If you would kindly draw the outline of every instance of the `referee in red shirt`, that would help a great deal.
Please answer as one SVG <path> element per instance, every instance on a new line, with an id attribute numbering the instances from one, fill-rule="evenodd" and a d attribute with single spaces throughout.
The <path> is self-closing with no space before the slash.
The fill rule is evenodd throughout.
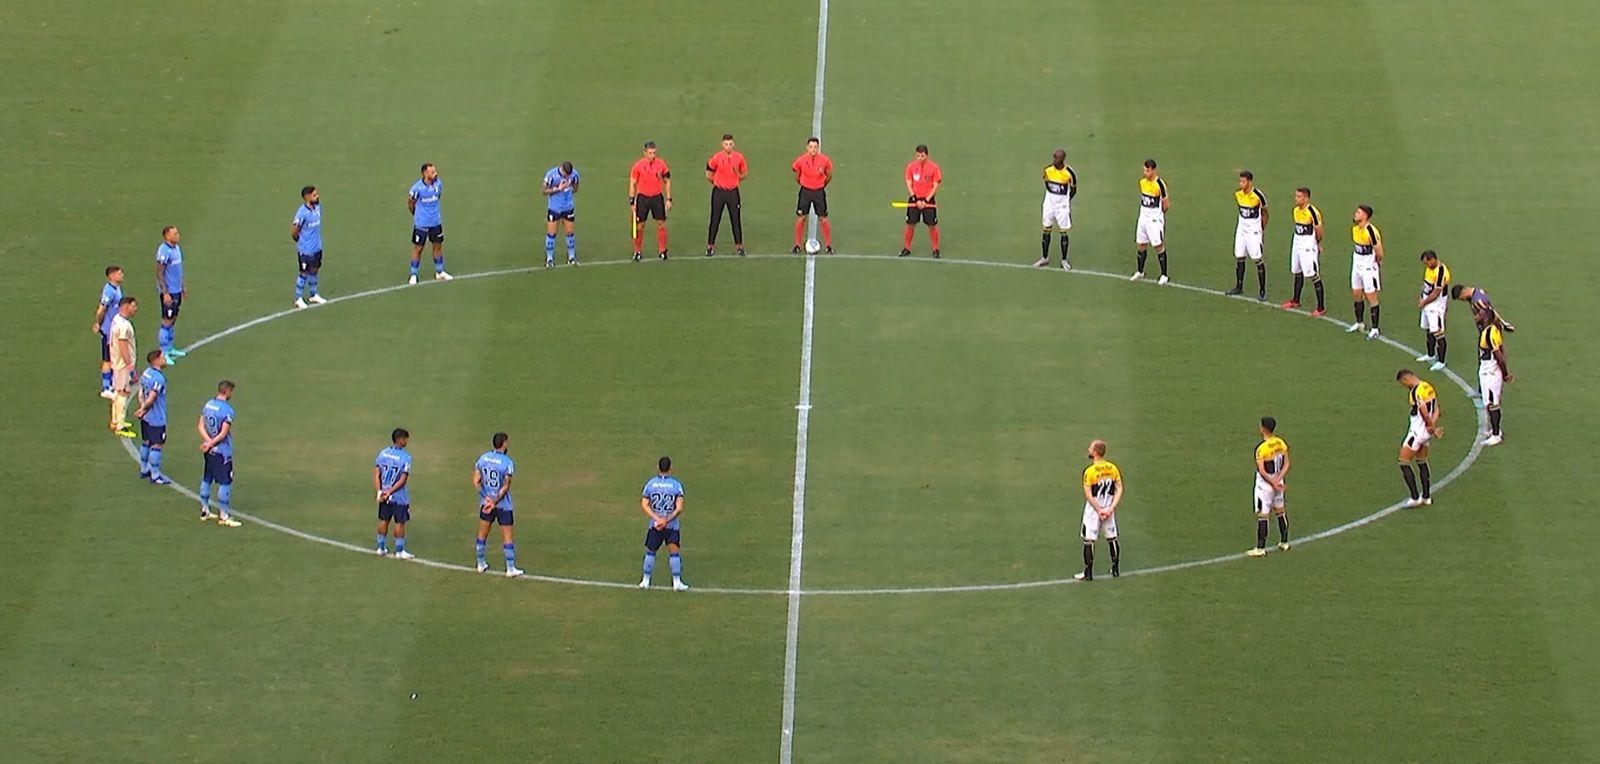
<path id="1" fill-rule="evenodd" d="M 645 221 L 653 217 L 656 222 L 658 257 L 664 261 L 668 259 L 668 239 L 665 221 L 672 205 L 670 171 L 666 163 L 657 156 L 657 148 L 654 141 L 647 141 L 643 146 L 645 155 L 631 167 L 628 199 L 634 220 L 633 237 L 633 259 L 640 262 Z"/>
<path id="2" fill-rule="evenodd" d="M 813 136 L 807 142 L 805 152 L 793 162 L 791 168 L 800 187 L 797 202 L 793 253 L 800 253 L 808 214 L 813 211 L 817 214 L 826 254 L 833 254 L 831 243 L 831 227 L 828 216 L 826 188 L 833 178 L 833 165 L 830 158 L 820 152 L 820 140 Z"/>
<path id="3" fill-rule="evenodd" d="M 942 182 L 942 176 L 939 166 L 929 159 L 928 146 L 919 144 L 915 148 L 915 159 L 906 166 L 905 180 L 909 195 L 903 248 L 898 256 L 907 258 L 911 253 L 911 247 L 916 224 L 920 221 L 927 226 L 934 259 L 941 257 L 938 231 L 936 194 Z"/>
<path id="4" fill-rule="evenodd" d="M 742 242 L 742 228 L 739 185 L 748 173 L 745 157 L 734 149 L 735 142 L 732 134 L 726 132 L 722 137 L 722 149 L 714 154 L 706 163 L 706 179 L 712 184 L 708 238 L 705 256 L 712 257 L 724 209 L 726 209 L 729 216 L 737 255 L 741 257 L 747 255 Z"/>

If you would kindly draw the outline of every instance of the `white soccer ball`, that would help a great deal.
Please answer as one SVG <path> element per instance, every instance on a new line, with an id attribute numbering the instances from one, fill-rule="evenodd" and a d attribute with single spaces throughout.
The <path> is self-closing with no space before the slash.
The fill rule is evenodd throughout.
<path id="1" fill-rule="evenodd" d="M 821 251 L 822 247 L 821 243 L 816 238 L 809 238 L 805 244 L 805 251 L 809 254 L 816 254 Z"/>

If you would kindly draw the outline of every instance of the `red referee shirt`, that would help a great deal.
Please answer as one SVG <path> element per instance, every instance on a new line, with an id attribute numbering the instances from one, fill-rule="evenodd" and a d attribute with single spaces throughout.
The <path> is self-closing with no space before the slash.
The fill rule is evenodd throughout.
<path id="1" fill-rule="evenodd" d="M 707 162 L 706 167 L 707 171 L 712 173 L 712 182 L 718 187 L 724 189 L 734 189 L 738 187 L 741 175 L 747 173 L 747 167 L 744 155 L 737 151 L 730 152 L 718 151 Z"/>
<path id="2" fill-rule="evenodd" d="M 800 155 L 792 164 L 791 169 L 797 173 L 799 178 L 799 184 L 804 188 L 811 190 L 819 190 L 825 187 L 832 172 L 833 165 L 830 159 L 825 155 L 820 153 L 813 155 L 806 153 Z"/>
<path id="3" fill-rule="evenodd" d="M 911 183 L 912 194 L 920 198 L 926 198 L 932 194 L 935 184 L 942 181 L 942 176 L 939 166 L 931 160 L 920 161 L 914 160 L 907 165 L 904 178 Z"/>
<path id="4" fill-rule="evenodd" d="M 635 183 L 637 195 L 645 196 L 655 196 L 663 193 L 663 179 L 670 177 L 670 171 L 666 163 L 659 156 L 653 159 L 647 158 L 641 158 L 633 165 L 630 176 L 631 180 Z"/>

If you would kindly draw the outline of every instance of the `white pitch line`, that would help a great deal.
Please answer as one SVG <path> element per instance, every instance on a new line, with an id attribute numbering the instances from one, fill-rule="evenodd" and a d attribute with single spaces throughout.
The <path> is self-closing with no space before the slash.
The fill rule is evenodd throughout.
<path id="1" fill-rule="evenodd" d="M 1029 581 L 972 585 L 804 590 L 724 587 L 695 587 L 691 593 L 727 595 L 804 596 L 931 594 L 1019 590 L 1076 583 L 1071 579 L 1048 579 Z M 372 551 L 357 545 L 317 535 L 234 510 L 235 517 L 297 538 L 369 555 Z M 1297 545 L 1325 539 L 1372 523 L 1400 510 L 1398 503 L 1354 520 L 1298 539 Z M 1243 554 L 1231 554 L 1124 572 L 1128 576 L 1170 572 L 1243 559 Z M 286 310 L 253 319 L 198 340 L 185 348 L 189 351 L 257 325 L 304 311 Z M 531 574 L 522 578 L 542 582 L 603 588 L 632 589 L 632 583 Z M 1037 271 L 1028 264 L 957 259 L 939 260 L 916 259 L 908 261 L 930 265 L 947 264 Z M 1466 457 L 1433 485 L 1437 491 L 1455 480 L 1476 462 L 1484 448 L 1475 440 Z M 328 304 L 426 286 L 433 281 L 414 286 L 402 285 L 378 288 L 330 299 Z M 535 272 L 541 268 L 523 267 L 458 275 L 456 281 Z M 1051 277 L 1093 276 L 1127 282 L 1124 275 L 1078 268 L 1069 273 L 1050 268 Z M 1228 297 L 1219 290 L 1173 282 L 1163 286 L 1141 281 L 1142 288 L 1174 288 L 1216 296 Z M 890 255 L 837 254 L 826 259 L 897 262 L 903 259 Z M 411 561 L 432 568 L 476 573 L 474 568 L 419 557 Z M 1452 370 L 1446 370 L 1445 375 L 1469 396 L 1473 388 Z M 1419 351 L 1387 337 L 1380 337 L 1382 343 L 1409 355 Z M 193 490 L 175 483 L 168 487 L 193 501 L 199 500 Z M 754 254 L 748 260 L 774 260 L 795 259 L 794 255 Z M 1238 296 L 1228 298 L 1261 305 L 1264 309 L 1279 310 L 1277 306 Z M 713 259 L 691 258 L 678 262 L 738 262 L 731 258 Z M 631 264 L 631 260 L 601 261 L 583 267 Z M 1477 413 L 1479 430 L 1487 426 L 1487 412 L 1479 408 Z M 132 443 L 123 443 L 131 458 L 138 459 Z M 1304 311 L 1283 311 L 1295 315 L 1312 318 Z M 1342 326 L 1338 320 L 1322 316 L 1321 320 Z"/>
<path id="2" fill-rule="evenodd" d="M 799 392 L 799 402 L 797 406 L 796 447 L 792 512 L 791 556 L 788 583 L 788 609 L 786 627 L 782 729 L 780 762 L 791 762 L 792 755 L 797 653 L 801 603 L 805 502 L 809 428 L 814 327 L 814 303 L 816 258 L 808 255 L 806 264 Z"/>

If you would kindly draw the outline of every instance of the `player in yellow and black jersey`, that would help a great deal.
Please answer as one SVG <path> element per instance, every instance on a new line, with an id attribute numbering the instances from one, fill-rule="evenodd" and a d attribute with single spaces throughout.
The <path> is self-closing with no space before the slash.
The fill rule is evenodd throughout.
<path id="1" fill-rule="evenodd" d="M 1443 432 L 1439 422 L 1440 410 L 1436 390 L 1430 383 L 1422 380 L 1410 369 L 1400 369 L 1396 376 L 1397 381 L 1409 391 L 1410 414 L 1407 433 L 1401 445 L 1398 458 L 1400 470 L 1410 493 L 1410 499 L 1403 505 L 1409 508 L 1431 504 L 1431 475 L 1428 459 L 1431 440 L 1442 436 Z M 1420 476 L 1420 493 L 1417 480 Z"/>
<path id="2" fill-rule="evenodd" d="M 1082 524 L 1084 570 L 1073 577 L 1078 581 L 1093 581 L 1094 543 L 1101 533 L 1105 534 L 1111 557 L 1111 571 L 1113 578 L 1120 575 L 1120 548 L 1115 514 L 1123 498 L 1122 476 L 1116 465 L 1105 459 L 1107 448 L 1105 441 L 1095 440 L 1089 444 L 1087 451 L 1091 464 L 1083 471 L 1082 483 L 1085 500 Z"/>
<path id="3" fill-rule="evenodd" d="M 1267 272 L 1263 258 L 1264 230 L 1268 222 L 1268 206 L 1264 194 L 1255 186 L 1253 174 L 1250 170 L 1240 170 L 1238 188 L 1234 193 L 1238 214 L 1235 239 L 1236 277 L 1235 287 L 1224 294 L 1231 296 L 1242 295 L 1247 257 L 1254 261 L 1258 280 L 1258 301 L 1265 301 Z"/>
<path id="4" fill-rule="evenodd" d="M 1069 247 L 1069 234 L 1071 227 L 1071 202 L 1077 191 L 1077 176 L 1072 167 L 1066 163 L 1066 152 L 1062 149 L 1056 149 L 1052 156 L 1052 162 L 1044 167 L 1042 174 L 1044 193 L 1042 208 L 1043 231 L 1041 243 L 1041 257 L 1034 263 L 1035 267 L 1046 267 L 1049 263 L 1051 230 L 1060 229 L 1061 267 L 1065 270 L 1072 270 L 1068 259 Z"/>
<path id="5" fill-rule="evenodd" d="M 1450 269 L 1439 258 L 1435 250 L 1424 250 L 1419 257 L 1424 267 L 1423 281 L 1418 305 L 1421 316 L 1421 326 L 1425 334 L 1427 352 L 1415 359 L 1420 362 L 1432 360 L 1431 371 L 1440 371 L 1446 367 L 1447 340 L 1446 335 L 1446 317 L 1449 300 L 1448 291 L 1452 281 Z"/>
<path id="6" fill-rule="evenodd" d="M 1507 365 L 1501 322 L 1492 308 L 1486 308 L 1475 313 L 1478 337 L 1480 393 L 1488 415 L 1490 430 L 1482 442 L 1483 446 L 1494 446 L 1504 442 L 1501 427 L 1501 413 L 1503 386 L 1515 380 Z"/>
<path id="7" fill-rule="evenodd" d="M 1157 162 L 1153 159 L 1146 159 L 1143 164 L 1142 175 L 1138 182 L 1140 194 L 1140 211 L 1136 229 L 1137 269 L 1130 279 L 1136 281 L 1144 278 L 1147 248 L 1154 245 L 1161 273 L 1157 283 L 1166 285 L 1169 281 L 1168 270 L 1168 255 L 1164 233 L 1165 215 L 1170 208 L 1170 199 L 1167 186 L 1157 170 Z"/>
<path id="8" fill-rule="evenodd" d="M 1255 496 L 1254 507 L 1257 523 L 1256 545 L 1246 552 L 1247 556 L 1260 557 L 1265 555 L 1270 516 L 1276 516 L 1280 539 L 1277 547 L 1284 552 L 1290 549 L 1289 528 L 1284 497 L 1286 488 L 1285 482 L 1290 466 L 1288 444 L 1275 433 L 1277 423 L 1274 417 L 1267 416 L 1260 419 L 1259 430 L 1262 439 L 1255 450 Z"/>
<path id="9" fill-rule="evenodd" d="M 1384 254 L 1383 237 L 1377 226 L 1372 223 L 1373 207 L 1362 203 L 1353 211 L 1351 233 L 1353 246 L 1351 284 L 1355 321 L 1345 330 L 1352 333 L 1367 330 L 1364 314 L 1370 305 L 1371 319 L 1370 329 L 1367 333 L 1368 339 L 1376 339 L 1380 334 L 1380 314 L 1379 297 L 1381 290 L 1381 267 Z"/>

